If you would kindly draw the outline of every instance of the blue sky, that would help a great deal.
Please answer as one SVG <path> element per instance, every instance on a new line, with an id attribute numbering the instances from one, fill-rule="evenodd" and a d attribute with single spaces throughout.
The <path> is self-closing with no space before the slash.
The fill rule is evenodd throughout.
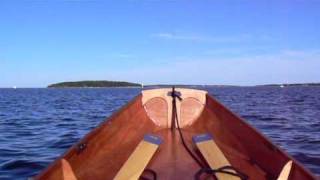
<path id="1" fill-rule="evenodd" d="M 223 84 L 248 85 L 276 83 L 320 82 L 320 0 L 293 0 L 283 1 L 279 0 L 251 1 L 214 1 L 134 0 L 123 1 L 59 0 L 52 1 L 44 0 L 7 1 L 1 0 L 0 5 L 0 87 L 44 87 L 51 83 L 63 81 L 88 80 L 121 80 L 138 82 L 146 84 L 164 83 L 203 84 Z"/>

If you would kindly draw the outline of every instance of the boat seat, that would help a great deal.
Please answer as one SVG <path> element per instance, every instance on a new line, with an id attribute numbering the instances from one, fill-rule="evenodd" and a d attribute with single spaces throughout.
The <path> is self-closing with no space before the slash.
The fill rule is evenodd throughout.
<path id="1" fill-rule="evenodd" d="M 211 169 L 217 169 L 226 166 L 231 166 L 231 165 L 223 153 L 217 145 L 213 140 L 212 136 L 209 134 L 200 134 L 202 135 L 197 135 L 193 137 L 193 140 L 197 147 L 200 151 L 202 155 L 209 165 Z M 240 178 L 235 176 L 230 175 L 223 173 L 218 173 L 215 175 L 219 178 L 217 179 L 230 180 L 240 180 Z M 232 170 L 230 170 L 230 172 L 235 172 Z"/>
<path id="2" fill-rule="evenodd" d="M 141 175 L 158 148 L 162 141 L 159 137 L 153 135 L 147 134 L 149 135 L 145 135 L 143 140 L 141 141 L 127 160 L 118 172 L 114 179 L 117 180 L 138 180 Z"/>
<path id="3" fill-rule="evenodd" d="M 279 178 L 278 176 L 277 180 L 288 180 L 292 166 L 293 162 L 291 160 L 287 162 L 284 166 L 281 172 L 280 173 Z"/>

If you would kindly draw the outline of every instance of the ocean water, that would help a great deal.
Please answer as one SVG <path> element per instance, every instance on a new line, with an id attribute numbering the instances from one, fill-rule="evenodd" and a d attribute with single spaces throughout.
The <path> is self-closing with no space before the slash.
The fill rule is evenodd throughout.
<path id="1" fill-rule="evenodd" d="M 125 104 L 139 93 L 141 89 L 135 88 L 98 88 L 78 89 L 0 89 L 0 179 L 25 179 L 38 173 L 87 133 L 115 111 Z M 320 174 L 320 87 L 288 87 L 284 88 L 274 87 L 216 87 L 205 89 L 225 105 L 242 117 L 303 164 L 315 174 Z"/>

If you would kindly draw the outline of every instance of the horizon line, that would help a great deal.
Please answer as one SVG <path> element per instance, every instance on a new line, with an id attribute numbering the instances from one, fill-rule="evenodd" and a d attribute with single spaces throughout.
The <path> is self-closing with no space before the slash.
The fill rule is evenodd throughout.
<path id="1" fill-rule="evenodd" d="M 171 83 L 165 84 L 149 84 L 137 83 L 144 86 L 226 86 L 243 87 L 247 87 L 266 86 L 270 86 L 293 85 L 320 85 L 320 82 L 306 82 L 302 83 L 270 83 L 264 84 L 246 85 L 227 84 L 169 84 Z M 49 88 L 48 85 L 46 86 L 20 86 L 22 87 L 14 86 L 5 86 L 1 87 L 0 85 L 0 89 L 26 89 L 45 88 Z M 66 87 L 69 88 L 96 88 L 94 87 Z M 95 87 L 98 88 L 113 88 L 111 87 Z M 132 88 L 133 86 L 127 86 Z M 142 87 L 140 86 L 134 86 L 136 87 Z M 118 87 L 116 86 L 115 86 L 113 87 Z M 123 88 L 125 88 L 124 86 Z"/>

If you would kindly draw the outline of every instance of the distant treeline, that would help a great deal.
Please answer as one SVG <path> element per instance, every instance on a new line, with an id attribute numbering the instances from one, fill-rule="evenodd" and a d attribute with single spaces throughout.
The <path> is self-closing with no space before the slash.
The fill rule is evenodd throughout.
<path id="1" fill-rule="evenodd" d="M 142 85 L 138 83 L 127 82 L 121 81 L 78 81 L 74 82 L 63 82 L 49 85 L 48 87 L 51 88 L 58 88 L 77 87 L 141 87 Z M 178 84 L 174 85 L 164 84 L 157 84 L 155 85 L 147 85 L 143 87 L 148 88 L 170 88 L 173 86 L 183 88 L 183 87 L 188 88 L 193 88 L 214 87 L 234 87 L 230 85 L 196 85 Z M 320 86 L 320 83 L 296 83 L 292 84 L 276 84 L 256 85 L 259 86 Z M 236 87 L 238 86 L 233 86 Z"/>
<path id="2" fill-rule="evenodd" d="M 75 82 L 63 82 L 49 85 L 48 87 L 51 88 L 58 88 L 75 87 L 137 87 L 141 86 L 141 84 L 128 82 L 116 81 L 79 81 Z"/>

